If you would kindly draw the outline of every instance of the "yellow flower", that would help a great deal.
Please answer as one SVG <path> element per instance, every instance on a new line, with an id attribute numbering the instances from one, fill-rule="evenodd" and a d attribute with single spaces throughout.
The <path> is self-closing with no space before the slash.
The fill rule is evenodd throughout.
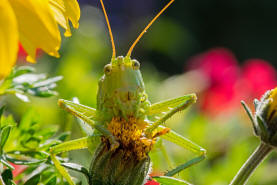
<path id="1" fill-rule="evenodd" d="M 77 0 L 1 0 L 0 7 L 0 80 L 9 74 L 17 58 L 18 42 L 20 42 L 28 54 L 27 61 L 31 62 L 35 62 L 36 49 L 40 48 L 48 54 L 52 56 L 59 57 L 58 51 L 61 43 L 61 38 L 58 26 L 59 25 L 65 29 L 65 36 L 71 36 L 71 33 L 69 24 L 69 20 L 71 21 L 74 28 L 78 28 L 78 23 L 80 16 L 80 9 Z"/>
<path id="2" fill-rule="evenodd" d="M 277 147 L 277 87 L 273 89 L 266 92 L 265 93 L 260 100 L 255 99 L 254 101 L 255 109 L 255 113 L 253 116 L 250 110 L 245 103 L 242 102 L 252 122 L 254 129 L 255 135 L 259 136 L 261 140 L 265 143 L 269 144 L 269 145 Z"/>
<path id="3" fill-rule="evenodd" d="M 276 118 L 277 114 L 277 88 L 274 89 L 273 88 L 270 92 L 268 100 L 269 98 L 269 109 L 267 115 L 268 119 L 271 119 L 269 120 Z"/>

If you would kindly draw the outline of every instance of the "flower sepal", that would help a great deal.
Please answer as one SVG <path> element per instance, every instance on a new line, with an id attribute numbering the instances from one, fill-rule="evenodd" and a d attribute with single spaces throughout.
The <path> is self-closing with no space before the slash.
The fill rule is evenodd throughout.
<path id="1" fill-rule="evenodd" d="M 263 142 L 272 146 L 277 147 L 277 88 L 270 90 L 265 93 L 260 100 L 255 99 L 254 101 L 255 109 L 255 114 L 253 115 L 247 105 L 242 101 L 242 104 L 249 116 L 253 125 L 255 135 L 259 137 L 262 141 Z"/>
<path id="2" fill-rule="evenodd" d="M 136 156 L 130 156 L 126 158 L 124 151 L 120 147 L 115 150 L 111 150 L 107 144 L 101 143 L 97 149 L 95 153 L 94 158 L 91 165 L 90 172 L 90 182 L 95 185 L 142 185 L 147 178 L 150 171 L 150 160 L 149 156 L 139 161 Z"/>

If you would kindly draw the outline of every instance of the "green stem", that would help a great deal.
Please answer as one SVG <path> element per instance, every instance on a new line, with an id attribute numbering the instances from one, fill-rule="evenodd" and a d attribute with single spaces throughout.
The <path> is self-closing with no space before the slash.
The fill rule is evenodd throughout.
<path id="1" fill-rule="evenodd" d="M 1 174 L 0 176 L 0 185 L 5 185 L 5 184 L 3 180 Z"/>
<path id="2" fill-rule="evenodd" d="M 272 150 L 273 148 L 269 145 L 262 142 L 261 143 L 253 153 L 244 164 L 236 175 L 233 179 L 230 185 L 242 185 L 246 184 L 247 181 L 256 168 L 264 159 Z"/>

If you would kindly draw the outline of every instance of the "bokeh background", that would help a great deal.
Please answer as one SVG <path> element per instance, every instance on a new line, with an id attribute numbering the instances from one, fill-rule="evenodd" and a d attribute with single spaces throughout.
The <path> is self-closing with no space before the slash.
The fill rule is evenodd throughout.
<path id="1" fill-rule="evenodd" d="M 133 51 L 132 57 L 140 61 L 147 92 L 152 102 L 158 101 L 194 92 L 198 95 L 198 102 L 187 110 L 172 117 L 166 125 L 208 150 L 207 160 L 180 173 L 178 177 L 198 185 L 227 185 L 247 158 L 260 142 L 253 134 L 250 121 L 240 104 L 240 100 L 245 100 L 253 110 L 252 102 L 254 98 L 259 98 L 268 89 L 274 88 L 277 84 L 276 77 L 277 54 L 276 50 L 277 36 L 277 24 L 275 17 L 277 6 L 277 2 L 272 0 L 264 1 L 243 1 L 197 0 L 193 1 L 177 0 L 158 20 L 143 37 Z M 92 107 L 96 106 L 97 83 L 102 74 L 103 66 L 109 62 L 111 57 L 111 46 L 105 21 L 98 0 L 79 0 L 82 10 L 80 28 L 74 31 L 72 38 L 63 39 L 60 59 L 56 59 L 45 55 L 38 50 L 39 61 L 35 66 L 39 72 L 46 73 L 50 76 L 63 75 L 64 79 L 59 83 L 57 89 L 59 96 L 45 99 L 33 98 L 28 105 L 13 97 L 7 97 L 8 108 L 15 116 L 19 120 L 26 110 L 32 108 L 39 113 L 44 125 L 57 125 L 61 131 L 72 131 L 71 140 L 82 136 L 75 119 L 57 107 L 57 98 L 71 99 L 77 96 L 81 103 Z M 122 0 L 112 1 L 104 0 L 113 30 L 118 55 L 125 55 L 132 42 L 144 27 L 166 3 L 166 1 L 152 0 Z M 159 147 L 151 153 L 153 164 L 153 174 L 161 174 L 167 170 L 192 158 L 193 154 L 170 143 L 164 142 L 170 161 L 168 165 Z M 257 170 L 251 178 L 249 184 L 256 185 L 277 185 L 277 154 L 272 154 Z M 70 157 L 72 161 L 80 163 L 88 167 L 92 157 L 88 150 L 70 152 Z M 21 48 L 18 65 L 27 65 L 24 61 L 25 53 Z"/>

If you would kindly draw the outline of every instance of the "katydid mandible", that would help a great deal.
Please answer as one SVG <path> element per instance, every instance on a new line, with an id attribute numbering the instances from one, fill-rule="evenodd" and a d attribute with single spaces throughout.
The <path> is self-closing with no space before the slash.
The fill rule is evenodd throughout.
<path id="1" fill-rule="evenodd" d="M 56 168 L 67 181 L 71 185 L 75 184 L 68 172 L 62 165 L 56 156 L 57 154 L 68 151 L 82 149 L 90 147 L 90 143 L 94 141 L 94 137 L 101 137 L 101 142 L 94 155 L 91 165 L 88 178 L 89 184 L 98 185 L 142 185 L 145 181 L 149 172 L 150 160 L 148 154 L 159 137 L 174 143 L 197 154 L 197 157 L 167 172 L 164 176 L 173 176 L 183 170 L 199 162 L 205 158 L 206 151 L 201 147 L 173 131 L 163 125 L 167 119 L 174 115 L 176 112 L 181 111 L 196 101 L 196 94 L 191 94 L 153 104 L 148 100 L 140 70 L 140 63 L 136 60 L 130 58 L 134 47 L 146 31 L 153 23 L 175 0 L 172 0 L 163 8 L 145 28 L 134 42 L 127 53 L 126 57 L 116 56 L 116 52 L 113 37 L 108 18 L 103 2 L 100 0 L 109 31 L 113 51 L 112 55 L 111 62 L 104 67 L 104 74 L 99 81 L 96 109 L 85 106 L 78 103 L 66 100 L 60 99 L 58 103 L 61 107 L 81 120 L 92 128 L 94 132 L 89 132 L 87 137 L 82 138 L 62 143 L 52 147 L 50 150 L 50 156 Z M 127 172 L 123 172 L 125 167 L 130 168 Z"/>

